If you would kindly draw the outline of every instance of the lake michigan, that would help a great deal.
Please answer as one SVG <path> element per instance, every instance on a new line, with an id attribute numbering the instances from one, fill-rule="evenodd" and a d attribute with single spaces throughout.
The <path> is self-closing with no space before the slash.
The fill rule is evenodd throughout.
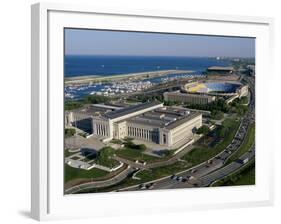
<path id="1" fill-rule="evenodd" d="M 105 75 L 103 76 L 112 75 L 123 74 L 141 72 L 176 69 L 179 70 L 191 70 L 197 73 L 201 73 L 211 66 L 228 66 L 230 61 L 224 60 L 217 60 L 216 58 L 196 57 L 170 57 L 148 56 L 93 56 L 71 55 L 66 55 L 65 58 L 65 77 L 71 77 L 87 75 Z"/>
<path id="2" fill-rule="evenodd" d="M 117 83 L 117 87 L 121 92 L 124 87 L 124 91 L 128 91 L 127 86 L 133 85 L 133 88 L 137 88 L 144 85 L 151 86 L 159 83 L 168 82 L 174 79 L 183 78 L 189 76 L 200 76 L 209 66 L 229 66 L 230 64 L 229 60 L 218 60 L 217 58 L 197 57 L 173 57 L 145 56 L 147 57 L 139 56 L 103 56 L 67 55 L 65 58 L 65 78 L 72 77 L 93 75 L 104 76 L 111 76 L 123 74 L 167 70 L 187 70 L 191 72 L 180 74 L 179 73 L 175 74 L 171 73 L 160 77 L 152 77 L 137 83 Z M 113 83 L 100 83 L 81 86 L 65 86 L 65 95 L 66 99 L 77 99 L 82 98 L 88 95 L 100 94 L 105 95 L 114 93 L 108 93 L 108 90 L 112 89 Z"/>

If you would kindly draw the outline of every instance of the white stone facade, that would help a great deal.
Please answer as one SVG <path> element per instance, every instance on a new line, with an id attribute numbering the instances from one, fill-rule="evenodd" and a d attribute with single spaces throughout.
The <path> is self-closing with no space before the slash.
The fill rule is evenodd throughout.
<path id="1" fill-rule="evenodd" d="M 76 121 L 79 122 L 79 119 L 91 119 L 90 125 L 93 135 L 99 137 L 105 142 L 114 139 L 122 139 L 129 137 L 170 147 L 184 140 L 189 140 L 193 138 L 193 130 L 202 126 L 202 113 L 191 112 L 183 108 L 178 108 L 164 107 L 162 103 L 149 103 L 151 104 L 133 108 L 131 111 L 130 107 L 111 113 L 98 116 L 90 116 L 88 115 L 70 112 L 66 114 L 66 123 L 75 125 Z"/>

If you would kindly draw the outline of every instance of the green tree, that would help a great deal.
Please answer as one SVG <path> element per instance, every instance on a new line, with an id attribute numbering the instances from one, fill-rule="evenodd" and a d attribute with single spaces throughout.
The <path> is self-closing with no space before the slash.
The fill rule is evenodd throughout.
<path id="1" fill-rule="evenodd" d="M 79 101 L 65 101 L 65 110 L 72 110 L 80 108 L 83 106 L 83 105 L 84 104 Z"/>
<path id="2" fill-rule="evenodd" d="M 65 137 L 70 137 L 76 134 L 76 130 L 73 128 L 65 128 Z"/>
<path id="3" fill-rule="evenodd" d="M 100 149 L 99 153 L 99 157 L 104 158 L 108 158 L 113 156 L 115 151 L 112 147 L 106 146 L 108 147 L 102 147 L 104 148 Z"/>
<path id="4" fill-rule="evenodd" d="M 225 138 L 228 133 L 229 129 L 227 127 L 223 127 L 223 126 L 219 128 L 217 132 L 218 136 L 222 138 L 223 138 L 224 136 Z"/>
<path id="5" fill-rule="evenodd" d="M 147 148 L 145 144 L 139 144 L 141 145 L 137 145 L 137 149 L 143 152 L 143 150 L 144 152 Z"/>
<path id="6" fill-rule="evenodd" d="M 211 118 L 216 120 L 220 120 L 224 117 L 224 113 L 221 111 L 217 110 L 213 110 L 211 113 Z"/>
<path id="7" fill-rule="evenodd" d="M 206 135 L 210 132 L 210 128 L 206 125 L 203 125 L 197 130 L 197 134 L 201 134 Z"/>
<path id="8" fill-rule="evenodd" d="M 97 161 L 100 164 L 111 164 L 113 162 L 111 158 L 114 156 L 115 151 L 112 147 L 106 146 L 108 147 L 105 147 L 101 149 L 100 150 L 98 154 Z"/>
<path id="9" fill-rule="evenodd" d="M 244 96 L 240 98 L 240 104 L 247 104 L 248 102 L 248 97 Z"/>
<path id="10" fill-rule="evenodd" d="M 85 97 L 84 102 L 87 103 L 95 104 L 100 103 L 105 103 L 111 100 L 110 99 L 110 98 L 105 96 L 97 95 L 89 95 Z"/>

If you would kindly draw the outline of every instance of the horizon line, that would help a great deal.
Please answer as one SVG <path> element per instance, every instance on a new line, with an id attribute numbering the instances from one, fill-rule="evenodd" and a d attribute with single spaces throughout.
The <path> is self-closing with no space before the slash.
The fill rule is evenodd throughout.
<path id="1" fill-rule="evenodd" d="M 251 58 L 255 58 L 255 56 L 200 56 L 182 55 L 127 55 L 109 54 L 64 54 L 64 56 L 112 56 L 129 57 L 186 57 L 203 58 L 245 58 L 249 59 Z"/>

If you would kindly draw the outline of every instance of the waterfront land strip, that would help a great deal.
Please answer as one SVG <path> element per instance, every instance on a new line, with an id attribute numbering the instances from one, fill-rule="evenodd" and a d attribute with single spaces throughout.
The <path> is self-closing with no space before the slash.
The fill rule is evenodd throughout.
<path id="1" fill-rule="evenodd" d="M 164 76 L 171 74 L 185 74 L 195 72 L 191 70 L 162 70 L 160 71 L 152 71 L 144 72 L 132 73 L 116 75 L 105 76 L 103 75 L 91 75 L 83 76 L 69 77 L 65 78 L 65 85 L 67 86 L 83 84 L 92 83 L 105 82 L 114 81 L 133 80 L 141 80 L 150 78 L 154 78 Z"/>

